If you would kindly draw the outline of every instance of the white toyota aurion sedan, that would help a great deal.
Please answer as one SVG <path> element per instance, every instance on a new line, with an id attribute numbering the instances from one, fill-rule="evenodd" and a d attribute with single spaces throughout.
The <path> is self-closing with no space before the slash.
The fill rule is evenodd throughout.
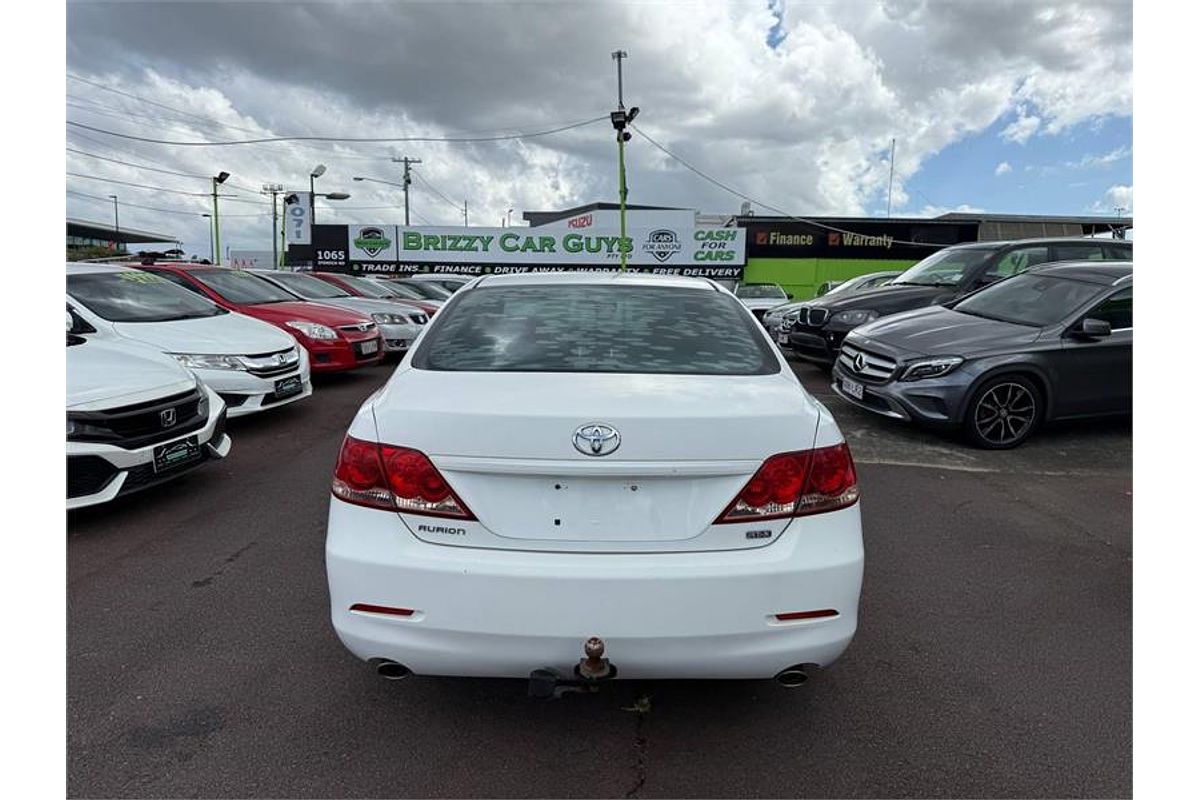
<path id="1" fill-rule="evenodd" d="M 812 668 L 827 666 L 843 653 L 856 630 L 863 552 L 856 474 L 847 445 L 829 412 L 808 394 L 747 309 L 728 291 L 707 280 L 638 275 L 560 273 L 490 276 L 458 291 L 422 333 L 391 379 L 357 412 L 341 448 L 333 480 L 326 553 L 333 626 L 346 648 L 390 679 L 410 674 L 530 678 L 534 695 L 621 678 L 775 678 L 797 686 Z"/>

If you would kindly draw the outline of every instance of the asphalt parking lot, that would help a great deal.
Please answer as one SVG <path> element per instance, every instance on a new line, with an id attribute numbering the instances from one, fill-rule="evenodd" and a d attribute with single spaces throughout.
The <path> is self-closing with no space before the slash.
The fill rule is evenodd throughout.
<path id="1" fill-rule="evenodd" d="M 797 690 L 764 682 L 619 682 L 597 695 L 530 701 L 523 681 L 415 678 L 386 683 L 342 648 L 329 625 L 322 555 L 329 477 L 344 430 L 357 407 L 391 372 L 387 366 L 321 380 L 311 400 L 229 424 L 234 446 L 229 458 L 155 491 L 68 516 L 68 791 L 71 796 L 177 797 L 490 796 L 624 797 L 767 796 L 1106 797 L 1132 794 L 1131 565 L 1131 435 L 1129 419 L 1055 426 L 1013 452 L 984 452 L 860 412 L 834 397 L 821 370 L 796 364 L 803 382 L 833 411 L 854 451 L 860 474 L 867 557 L 859 634 L 841 661 Z"/>

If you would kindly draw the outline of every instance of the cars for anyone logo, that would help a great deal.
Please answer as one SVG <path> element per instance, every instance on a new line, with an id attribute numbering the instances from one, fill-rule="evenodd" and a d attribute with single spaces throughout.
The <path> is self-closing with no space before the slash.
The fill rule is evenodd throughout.
<path id="1" fill-rule="evenodd" d="M 668 229 L 657 229 L 649 233 L 646 241 L 643 245 L 643 249 L 650 254 L 660 262 L 665 262 L 683 249 L 675 231 Z"/>
<path id="2" fill-rule="evenodd" d="M 373 258 L 391 246 L 392 242 L 386 236 L 382 229 L 375 227 L 361 228 L 358 235 L 354 240 L 354 246 Z"/>

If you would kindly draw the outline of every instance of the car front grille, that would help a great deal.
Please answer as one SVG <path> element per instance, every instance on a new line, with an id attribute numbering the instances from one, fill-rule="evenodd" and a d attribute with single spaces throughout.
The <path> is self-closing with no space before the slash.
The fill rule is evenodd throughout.
<path id="1" fill-rule="evenodd" d="M 817 307 L 801 306 L 796 313 L 794 318 L 794 322 L 803 326 L 816 327 L 821 327 L 828 321 L 829 315 L 828 309 Z"/>
<path id="2" fill-rule="evenodd" d="M 283 374 L 291 371 L 296 368 L 300 360 L 298 349 L 294 347 L 285 350 L 270 353 L 244 356 L 240 357 L 249 373 L 261 377 L 266 377 Z"/>
<path id="3" fill-rule="evenodd" d="M 847 374 L 865 382 L 884 383 L 892 378 L 896 370 L 897 362 L 889 357 L 854 346 L 843 342 L 838 359 L 838 363 Z"/>
<path id="4" fill-rule="evenodd" d="M 127 449 L 135 449 L 165 441 L 202 428 L 207 421 L 207 413 L 201 413 L 201 393 L 199 388 L 163 399 L 101 411 L 70 412 L 71 420 L 93 427 L 92 431 L 71 436 L 71 440 L 112 444 Z"/>
<path id="5" fill-rule="evenodd" d="M 101 457 L 93 455 L 67 456 L 67 497 L 72 498 L 94 494 L 102 490 L 118 472 L 117 468 Z"/>
<path id="6" fill-rule="evenodd" d="M 366 333 L 375 329 L 376 327 L 375 323 L 372 322 L 368 323 L 361 323 L 349 325 L 338 326 L 338 330 L 351 333 Z"/>

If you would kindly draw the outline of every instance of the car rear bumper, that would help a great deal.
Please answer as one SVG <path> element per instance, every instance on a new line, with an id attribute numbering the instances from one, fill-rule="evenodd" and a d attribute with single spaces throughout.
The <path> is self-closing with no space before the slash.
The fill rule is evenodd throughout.
<path id="1" fill-rule="evenodd" d="M 767 547 L 717 552 L 622 554 L 501 551 L 426 544 L 409 534 L 393 513 L 362 508 L 331 498 L 326 558 L 334 630 L 348 649 L 361 659 L 391 658 L 418 674 L 526 678 L 533 669 L 552 668 L 568 674 L 581 657 L 585 638 L 601 636 L 621 678 L 768 678 L 797 663 L 828 665 L 840 656 L 854 635 L 864 559 L 858 506 L 806 518 Z M 776 621 L 775 613 L 835 609 L 838 616 L 788 622 Z M 356 603 L 414 610 L 405 617 L 349 610 Z"/>

